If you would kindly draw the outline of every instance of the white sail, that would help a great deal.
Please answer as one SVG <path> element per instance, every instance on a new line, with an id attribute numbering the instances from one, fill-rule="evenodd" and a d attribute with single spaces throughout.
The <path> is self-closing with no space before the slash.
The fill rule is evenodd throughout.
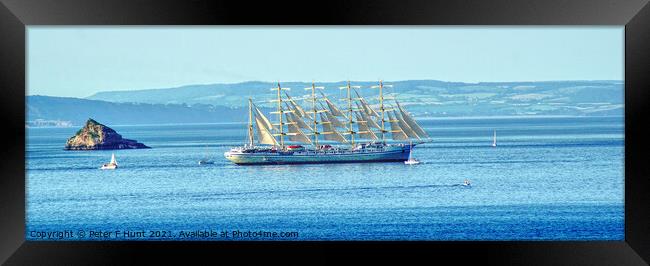
<path id="1" fill-rule="evenodd" d="M 320 93 L 322 97 L 325 101 L 330 112 L 335 116 L 345 116 L 327 97 L 323 92 L 320 92 Z"/>
<path id="2" fill-rule="evenodd" d="M 492 146 L 495 147 L 497 146 L 496 137 L 496 130 L 494 130 L 493 141 L 493 142 Z"/>
<path id="3" fill-rule="evenodd" d="M 361 100 L 362 106 L 368 115 L 376 117 L 378 117 L 380 116 L 377 112 L 373 110 L 365 100 Z"/>
<path id="4" fill-rule="evenodd" d="M 391 128 L 392 138 L 394 140 L 407 140 L 409 136 L 407 136 L 399 125 L 399 123 L 396 119 L 391 112 L 387 112 L 388 115 Z"/>
<path id="5" fill-rule="evenodd" d="M 398 101 L 396 101 L 398 108 L 403 119 L 420 138 L 430 138 L 429 136 L 417 123 L 401 106 Z"/>
<path id="6" fill-rule="evenodd" d="M 397 113 L 398 112 L 393 111 L 393 114 L 398 121 L 398 123 L 401 128 L 406 135 L 410 138 L 417 139 L 419 140 L 420 139 L 416 133 L 414 131 Z"/>
<path id="7" fill-rule="evenodd" d="M 354 90 L 358 98 L 358 99 L 362 106 L 364 112 L 369 116 L 379 117 L 379 114 L 373 110 L 365 100 L 365 99 L 362 98 L 356 89 Z"/>
<path id="8" fill-rule="evenodd" d="M 323 121 L 323 123 L 321 123 L 322 127 L 322 131 L 319 133 L 324 136 L 322 137 L 326 140 L 331 140 L 336 141 L 342 143 L 348 143 L 348 141 L 338 132 L 337 132 L 332 124 L 323 113 L 320 113 L 321 121 Z"/>
<path id="9" fill-rule="evenodd" d="M 346 126 L 337 118 L 329 112 L 326 112 L 327 121 L 331 122 L 332 125 L 339 128 L 345 128 Z"/>
<path id="10" fill-rule="evenodd" d="M 311 127 L 301 118 L 296 114 L 291 112 L 287 112 L 289 113 L 285 113 L 287 120 L 288 121 L 292 123 L 296 123 L 300 128 L 310 130 L 308 131 L 312 131 L 312 127 Z"/>
<path id="11" fill-rule="evenodd" d="M 357 118 L 357 122 L 358 130 L 357 134 L 360 138 L 367 139 L 377 140 L 378 139 L 376 135 L 368 126 L 368 122 L 363 120 L 363 112 L 358 111 L 356 112 L 355 113 Z"/>
<path id="12" fill-rule="evenodd" d="M 358 113 L 362 116 L 362 120 L 365 121 L 367 121 L 367 125 L 372 128 L 379 129 L 380 129 L 380 126 L 364 111 Z M 360 109 L 361 109 L 358 105 L 357 103 L 357 107 Z"/>
<path id="13" fill-rule="evenodd" d="M 324 121 L 330 122 L 334 127 L 343 128 L 346 126 L 331 113 L 332 112 L 327 111 L 325 112 L 325 120 L 323 120 L 322 112 L 321 115 L 321 120 Z M 324 109 L 320 103 L 318 104 L 321 105 L 321 108 Z"/>
<path id="14" fill-rule="evenodd" d="M 111 159 L 110 164 L 114 164 L 117 165 L 116 159 L 114 154 L 113 152 Z"/>
<path id="15" fill-rule="evenodd" d="M 337 107 L 326 98 L 325 101 L 330 111 L 334 116 L 338 116 L 341 117 L 345 116 Z"/>
<path id="16" fill-rule="evenodd" d="M 288 124 L 287 127 L 288 127 L 288 131 L 287 135 L 288 135 L 290 140 L 293 141 L 310 144 L 312 143 L 310 139 L 302 132 L 296 124 Z"/>
<path id="17" fill-rule="evenodd" d="M 302 117 L 301 118 L 303 121 L 304 122 L 309 125 L 310 124 L 314 123 L 313 122 L 312 116 L 309 112 L 305 112 L 305 115 Z"/>
<path id="18" fill-rule="evenodd" d="M 269 130 L 268 126 L 267 128 L 267 123 L 270 124 L 270 122 L 262 120 L 263 116 L 261 117 L 257 115 L 256 114 L 255 118 L 258 134 L 258 142 L 261 144 L 267 144 L 276 146 L 278 143 Z"/>
<path id="19" fill-rule="evenodd" d="M 299 118 L 299 119 L 308 124 L 309 124 L 313 123 L 311 115 L 308 112 L 302 111 L 299 109 L 291 107 L 291 108 L 288 109 L 294 112 L 292 113 L 295 114 L 295 117 Z M 301 114 L 302 112 L 302 116 Z"/>
<path id="20" fill-rule="evenodd" d="M 261 123 L 264 125 L 267 130 L 276 130 L 275 126 L 271 123 L 269 119 L 258 109 L 260 108 L 255 107 L 256 114 L 255 115 L 257 124 L 259 125 Z M 258 123 L 258 119 L 259 117 L 260 121 Z"/>
<path id="21" fill-rule="evenodd" d="M 291 109 L 294 110 L 296 115 L 302 118 L 302 117 L 306 117 L 307 115 L 303 108 L 299 105 L 285 92 L 285 94 L 290 103 L 292 107 Z"/>

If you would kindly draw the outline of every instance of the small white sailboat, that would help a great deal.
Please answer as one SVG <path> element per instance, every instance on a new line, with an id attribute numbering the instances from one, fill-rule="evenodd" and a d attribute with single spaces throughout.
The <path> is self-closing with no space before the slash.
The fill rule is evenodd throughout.
<path id="1" fill-rule="evenodd" d="M 421 162 L 416 159 L 412 157 L 412 153 L 413 149 L 412 147 L 409 152 L 409 156 L 407 161 L 403 162 L 408 165 L 413 165 L 418 164 Z"/>
<path id="2" fill-rule="evenodd" d="M 214 164 L 214 161 L 213 161 L 206 159 L 202 159 L 201 160 L 200 159 L 198 163 L 199 165 Z"/>
<path id="3" fill-rule="evenodd" d="M 206 154 L 205 158 L 201 159 L 202 160 L 199 160 L 198 164 L 201 165 L 214 164 L 214 161 L 208 159 L 208 157 L 209 153 L 207 149 L 207 145 L 206 148 Z"/>
<path id="4" fill-rule="evenodd" d="M 114 153 L 113 152 L 110 163 L 104 164 L 103 164 L 100 169 L 104 170 L 108 169 L 109 170 L 116 169 L 118 165 L 117 164 Z"/>
<path id="5" fill-rule="evenodd" d="M 492 147 L 496 147 L 497 146 L 496 137 L 496 130 L 494 130 L 493 139 Z"/>

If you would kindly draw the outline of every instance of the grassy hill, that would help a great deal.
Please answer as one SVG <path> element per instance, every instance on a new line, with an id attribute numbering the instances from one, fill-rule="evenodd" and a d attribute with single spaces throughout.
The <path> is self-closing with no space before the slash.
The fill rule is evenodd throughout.
<path id="1" fill-rule="evenodd" d="M 69 121 L 74 125 L 82 125 L 88 118 L 92 118 L 103 123 L 115 125 L 124 124 L 151 124 L 174 123 L 198 123 L 221 122 L 241 122 L 246 121 L 248 108 L 231 108 L 222 106 L 204 105 L 197 104 L 190 106 L 183 104 L 160 104 L 138 103 L 118 103 L 94 100 L 62 97 L 38 96 L 27 96 L 26 101 L 26 121 L 49 120 Z"/>
<path id="2" fill-rule="evenodd" d="M 566 81 L 473 83 L 447 82 L 432 80 L 410 80 L 404 81 L 385 82 L 394 86 L 385 90 L 386 95 L 393 95 L 417 116 L 466 116 L 489 115 L 623 115 L 624 89 L 622 81 Z M 249 96 L 259 102 L 272 99 L 276 96 L 269 89 L 277 85 L 269 82 L 246 82 L 233 84 L 192 85 L 173 88 L 127 91 L 100 92 L 87 98 L 115 102 L 126 102 L 160 104 L 186 104 L 190 105 L 203 104 L 233 108 L 245 107 Z M 345 97 L 344 91 L 339 90 L 339 86 L 345 86 L 345 81 L 320 83 L 316 85 L 326 87 L 325 92 L 332 98 Z M 284 82 L 281 86 L 293 88 L 288 92 L 294 97 L 299 98 L 307 93 L 303 88 L 311 86 L 308 82 Z M 353 81 L 352 84 L 362 86 L 359 92 L 366 98 L 376 97 L 378 90 L 368 88 L 378 83 L 374 81 Z"/>
<path id="3" fill-rule="evenodd" d="M 385 89 L 385 96 L 395 96 L 413 115 L 421 117 L 550 115 L 588 116 L 602 115 L 613 116 L 624 116 L 624 86 L 622 81 L 563 81 L 529 82 L 464 83 L 429 80 L 411 80 L 407 81 L 385 82 L 394 86 Z M 43 96 L 26 96 L 26 121 L 30 125 L 65 124 L 69 121 L 75 125 L 80 125 L 90 117 L 108 124 L 208 123 L 215 122 L 244 122 L 247 118 L 247 104 L 249 96 L 267 112 L 276 107 L 267 100 L 275 99 L 275 93 L 269 89 L 277 84 L 266 82 L 246 82 L 234 84 L 195 85 L 172 88 L 128 91 L 100 92 L 85 99 Z M 347 83 L 343 81 L 317 84 L 326 87 L 325 92 L 335 103 L 345 96 L 345 91 L 338 88 Z M 307 106 L 300 98 L 308 93 L 304 88 L 312 85 L 304 82 L 285 82 L 281 86 L 293 88 L 288 93 Z M 359 91 L 371 104 L 376 103 L 377 89 L 370 89 L 377 82 L 351 82 L 362 87 Z"/>

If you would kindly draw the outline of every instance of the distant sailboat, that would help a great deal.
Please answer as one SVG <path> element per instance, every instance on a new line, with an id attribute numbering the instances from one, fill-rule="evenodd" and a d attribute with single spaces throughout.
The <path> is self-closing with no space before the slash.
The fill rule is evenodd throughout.
<path id="1" fill-rule="evenodd" d="M 201 159 L 198 163 L 199 165 L 214 164 L 214 161 L 210 160 L 209 159 L 209 153 L 207 149 L 207 145 L 206 148 L 206 154 L 205 158 Z"/>
<path id="2" fill-rule="evenodd" d="M 201 159 L 203 160 L 199 160 L 198 164 L 200 165 L 213 164 L 214 164 L 214 161 L 213 161 L 206 159 Z"/>
<path id="3" fill-rule="evenodd" d="M 496 130 L 494 130 L 493 139 L 492 147 L 496 147 L 497 146 L 496 137 Z"/>
<path id="4" fill-rule="evenodd" d="M 109 169 L 109 170 L 116 169 L 118 165 L 117 164 L 114 153 L 113 152 L 110 163 L 104 164 L 103 164 L 100 169 L 104 170 Z"/>
<path id="5" fill-rule="evenodd" d="M 418 164 L 421 162 L 416 159 L 412 157 L 412 153 L 413 149 L 412 147 L 410 151 L 409 150 L 409 155 L 408 160 L 404 162 L 404 163 L 408 165 L 413 165 Z"/>

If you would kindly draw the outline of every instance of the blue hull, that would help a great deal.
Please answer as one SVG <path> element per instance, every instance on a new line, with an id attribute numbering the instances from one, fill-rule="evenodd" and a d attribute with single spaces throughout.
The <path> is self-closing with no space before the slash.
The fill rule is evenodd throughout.
<path id="1" fill-rule="evenodd" d="M 227 152 L 224 154 L 227 159 L 238 165 L 258 165 L 281 164 L 318 164 L 341 163 L 355 163 L 378 162 L 402 162 L 407 160 L 411 147 L 405 146 L 392 147 L 384 151 L 361 151 L 333 152 L 329 153 L 323 152 L 303 152 L 273 153 L 269 152 L 249 153 Z"/>
<path id="2" fill-rule="evenodd" d="M 402 162 L 407 161 L 408 157 L 405 159 L 396 159 L 374 160 L 365 160 L 361 161 L 357 160 L 346 160 L 328 161 L 324 161 L 312 162 L 308 161 L 290 162 L 265 162 L 259 163 L 261 162 L 241 163 L 235 163 L 238 165 L 271 165 L 294 164 L 324 164 L 347 163 L 373 163 L 382 162 Z"/>

